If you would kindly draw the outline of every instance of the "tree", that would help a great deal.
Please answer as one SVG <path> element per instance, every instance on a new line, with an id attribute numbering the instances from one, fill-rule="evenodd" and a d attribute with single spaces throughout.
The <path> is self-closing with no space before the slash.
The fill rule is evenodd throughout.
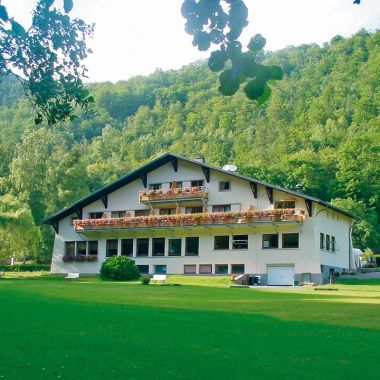
<path id="1" fill-rule="evenodd" d="M 8 194 L 4 196 L 0 196 L 0 259 L 12 257 L 19 259 L 25 259 L 26 256 L 30 257 L 34 257 L 38 254 L 38 250 L 41 240 L 41 234 L 39 228 L 35 226 L 31 211 L 28 205 L 17 198 Z"/>
<path id="2" fill-rule="evenodd" d="M 32 23 L 29 29 L 26 29 L 12 17 L 8 16 L 6 7 L 0 4 L 0 76 L 13 75 L 21 82 L 25 94 L 34 108 L 36 114 L 35 123 L 40 124 L 45 118 L 50 125 L 69 118 L 74 119 L 74 107 L 78 106 L 87 109 L 94 100 L 82 83 L 82 79 L 86 77 L 87 68 L 80 63 L 91 51 L 86 46 L 86 39 L 92 37 L 94 26 L 87 24 L 81 19 L 71 19 L 68 15 L 73 6 L 72 0 L 64 0 L 64 13 L 52 6 L 56 0 L 39 0 L 33 14 Z"/>
<path id="3" fill-rule="evenodd" d="M 263 49 L 266 43 L 265 39 L 262 35 L 258 34 L 251 38 L 246 52 L 242 52 L 242 44 L 238 40 L 243 30 L 248 24 L 248 9 L 242 0 L 184 0 L 181 11 L 183 16 L 186 20 L 185 31 L 193 36 L 193 45 L 202 51 L 208 50 L 212 43 L 220 48 L 212 52 L 209 59 L 208 64 L 211 71 L 220 72 L 219 81 L 219 91 L 224 95 L 232 95 L 236 93 L 242 83 L 246 83 L 244 87 L 244 91 L 247 97 L 252 100 L 257 100 L 260 104 L 266 101 L 270 95 L 271 91 L 268 83 L 282 78 L 282 69 L 277 65 L 265 66 L 259 62 L 262 58 Z"/>

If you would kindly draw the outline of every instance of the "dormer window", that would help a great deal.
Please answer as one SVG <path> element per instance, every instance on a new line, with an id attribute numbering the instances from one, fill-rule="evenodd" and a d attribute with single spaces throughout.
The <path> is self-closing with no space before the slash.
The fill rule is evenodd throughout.
<path id="1" fill-rule="evenodd" d="M 275 202 L 275 209 L 294 209 L 295 207 L 295 201 L 293 200 L 287 200 L 283 201 L 279 201 Z"/>

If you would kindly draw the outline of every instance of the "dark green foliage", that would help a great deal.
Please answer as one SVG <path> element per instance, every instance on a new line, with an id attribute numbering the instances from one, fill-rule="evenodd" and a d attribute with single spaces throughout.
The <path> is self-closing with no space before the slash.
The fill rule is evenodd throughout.
<path id="1" fill-rule="evenodd" d="M 100 277 L 104 280 L 133 280 L 139 278 L 140 276 L 139 270 L 136 266 L 134 261 L 124 256 L 112 256 L 114 257 L 107 258 L 102 264 L 100 272 Z"/>
<path id="2" fill-rule="evenodd" d="M 0 271 L 9 272 L 30 272 L 41 271 L 45 271 L 49 272 L 50 270 L 50 265 L 45 265 L 41 264 L 37 265 L 33 264 L 18 264 L 14 265 L 0 265 Z"/>
<path id="3" fill-rule="evenodd" d="M 89 50 L 86 46 L 86 39 L 93 35 L 93 25 L 88 25 L 81 19 L 70 19 L 68 15 L 73 6 L 72 0 L 64 0 L 65 15 L 56 8 L 51 8 L 55 1 L 39 0 L 33 13 L 32 24 L 28 31 L 13 18 L 9 18 L 5 6 L 0 6 L 0 69 L 0 76 L 12 74 L 21 82 L 23 89 L 35 112 L 34 124 L 40 124 L 45 120 L 50 124 L 55 124 L 73 116 L 74 108 L 78 106 L 87 110 L 94 100 L 82 83 L 82 79 L 86 77 L 87 68 L 80 63 L 87 57 Z"/>
<path id="4" fill-rule="evenodd" d="M 27 199 L 37 225 L 46 216 L 64 207 L 103 185 L 136 168 L 167 150 L 189 157 L 199 154 L 205 157 L 207 163 L 221 167 L 227 163 L 235 163 L 240 173 L 292 189 L 300 182 L 307 193 L 329 201 L 362 217 L 364 221 L 356 222 L 353 232 L 355 245 L 365 249 L 368 245 L 376 249 L 380 244 L 378 217 L 380 213 L 380 171 L 379 158 L 380 132 L 379 128 L 380 88 L 379 66 L 380 58 L 380 34 L 361 31 L 351 38 L 338 40 L 327 46 L 305 45 L 267 54 L 262 57 L 265 68 L 256 72 L 265 76 L 268 69 L 279 77 L 273 66 L 282 66 L 285 77 L 273 88 L 269 100 L 261 106 L 248 100 L 240 89 L 234 97 L 223 97 L 218 92 L 218 73 L 212 72 L 205 63 L 193 64 L 176 71 L 158 71 L 147 77 L 137 77 L 123 82 L 91 84 L 87 87 L 96 100 L 94 116 L 80 112 L 74 121 L 61 124 L 53 129 L 29 127 L 33 122 L 28 104 L 20 98 L 22 93 L 15 80 L 5 77 L 0 85 L 0 193 L 15 193 Z M 43 245 L 39 251 L 45 258 L 50 255 L 54 236 L 49 226 L 43 226 Z M 251 65 L 246 72 L 249 77 Z"/>
<path id="5" fill-rule="evenodd" d="M 149 284 L 151 280 L 151 278 L 147 276 L 143 276 L 139 278 L 141 279 L 140 280 L 142 284 L 143 285 L 149 285 Z"/>
<path id="6" fill-rule="evenodd" d="M 193 45 L 198 47 L 200 51 L 208 50 L 212 44 L 217 45 L 219 49 L 211 53 L 208 63 L 210 70 L 214 72 L 224 70 L 219 77 L 219 91 L 224 95 L 233 95 L 238 91 L 240 84 L 249 81 L 245 87 L 244 92 L 250 100 L 257 100 L 260 105 L 268 99 L 271 92 L 267 82 L 271 80 L 278 80 L 282 78 L 282 72 L 280 67 L 276 66 L 275 70 L 267 70 L 258 60 L 266 43 L 265 38 L 259 34 L 252 37 L 248 45 L 249 52 L 243 52 L 241 44 L 238 40 L 242 31 L 248 24 L 248 9 L 242 0 L 184 0 L 182 7 L 182 15 L 187 21 L 185 27 L 186 32 L 193 35 Z M 225 68 L 226 62 L 229 62 L 229 67 Z M 267 75 L 260 75 L 264 70 Z"/>

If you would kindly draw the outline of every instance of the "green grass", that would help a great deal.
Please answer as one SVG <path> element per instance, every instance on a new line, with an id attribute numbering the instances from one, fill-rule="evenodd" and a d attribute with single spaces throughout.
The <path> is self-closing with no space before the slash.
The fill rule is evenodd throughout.
<path id="1" fill-rule="evenodd" d="M 283 291 L 224 288 L 227 278 L 169 277 L 169 281 L 175 283 L 190 281 L 194 284 L 214 286 L 143 286 L 136 283 L 102 282 L 93 277 L 68 282 L 59 277 L 48 276 L 23 279 L 0 279 L 0 379 L 238 379 L 242 378 L 277 379 L 377 379 L 380 367 L 377 355 L 380 339 L 380 280 L 342 281 L 335 285 L 339 292 L 316 291 L 312 289 Z"/>

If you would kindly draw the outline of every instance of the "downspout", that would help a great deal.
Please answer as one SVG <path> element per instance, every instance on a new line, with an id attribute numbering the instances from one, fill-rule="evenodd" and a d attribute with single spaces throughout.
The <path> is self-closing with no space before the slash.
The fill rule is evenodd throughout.
<path id="1" fill-rule="evenodd" d="M 351 225 L 349 229 L 349 251 L 348 249 L 349 253 L 349 270 L 350 272 L 352 268 L 351 267 L 352 248 L 352 235 L 353 223 L 351 223 Z"/>

